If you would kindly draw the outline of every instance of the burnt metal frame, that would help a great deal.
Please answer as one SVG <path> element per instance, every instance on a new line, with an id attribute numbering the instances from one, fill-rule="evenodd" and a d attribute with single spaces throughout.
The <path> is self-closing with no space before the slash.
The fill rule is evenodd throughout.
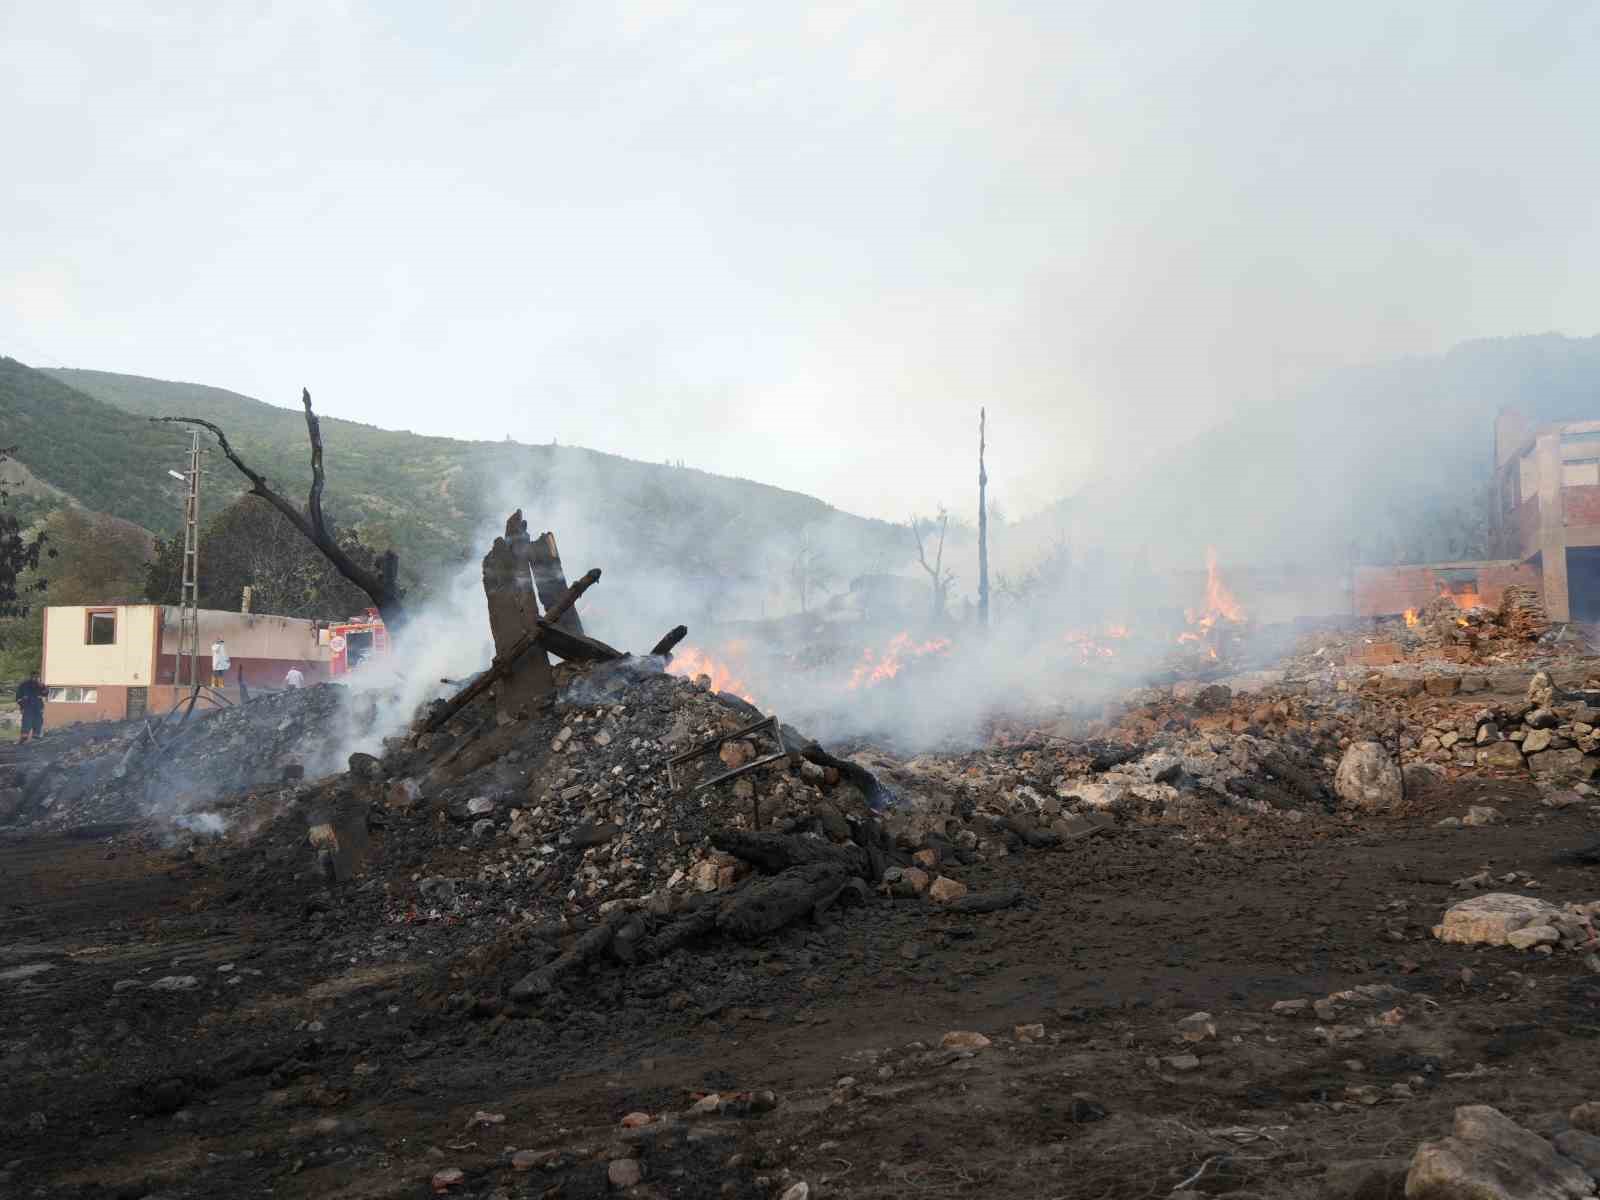
<path id="1" fill-rule="evenodd" d="M 776 715 L 769 715 L 754 723 L 735 731 L 707 741 L 688 751 L 669 758 L 667 765 L 669 784 L 675 794 L 684 790 L 678 769 L 688 763 L 717 752 L 723 744 L 762 732 L 770 733 L 779 747 L 776 752 L 703 781 L 689 790 L 697 792 L 733 779 L 787 757 L 790 753 L 785 745 L 780 723 Z"/>

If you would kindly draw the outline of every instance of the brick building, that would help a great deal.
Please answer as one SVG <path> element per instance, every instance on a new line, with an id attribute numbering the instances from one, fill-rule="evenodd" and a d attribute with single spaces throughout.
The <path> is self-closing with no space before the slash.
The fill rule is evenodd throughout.
<path id="1" fill-rule="evenodd" d="M 107 606 L 56 606 L 45 608 L 42 677 L 48 690 L 44 721 L 47 729 L 88 721 L 119 720 L 167 712 L 189 688 L 178 680 L 177 648 L 180 608 L 157 605 L 111 605 Z M 219 636 L 225 640 L 233 664 L 226 693 L 237 699 L 237 681 L 264 688 L 278 688 L 290 667 L 299 667 L 308 682 L 329 677 L 335 655 L 324 623 L 287 617 L 209 610 L 199 611 L 200 654 L 196 661 L 201 680 L 210 680 L 210 646 Z"/>
<path id="2" fill-rule="evenodd" d="M 1496 554 L 1528 565 L 1539 574 L 1547 612 L 1553 621 L 1600 621 L 1600 421 L 1569 422 L 1532 429 L 1520 414 L 1504 409 L 1496 420 L 1494 492 L 1491 503 L 1491 542 Z"/>

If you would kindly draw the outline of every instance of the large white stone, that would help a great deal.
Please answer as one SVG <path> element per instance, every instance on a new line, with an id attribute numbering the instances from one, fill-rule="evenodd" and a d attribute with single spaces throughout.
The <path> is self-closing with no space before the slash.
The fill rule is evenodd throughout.
<path id="1" fill-rule="evenodd" d="M 1404 1190 L 1407 1200 L 1582 1200 L 1595 1194 L 1593 1182 L 1579 1165 L 1558 1154 L 1546 1139 L 1518 1125 L 1492 1107 L 1479 1105 L 1457 1108 L 1452 1136 L 1420 1145 L 1413 1159 Z"/>
<path id="2" fill-rule="evenodd" d="M 1347 749 L 1336 771 L 1334 782 L 1335 793 L 1347 805 L 1366 812 L 1388 812 L 1398 807 L 1403 799 L 1403 783 L 1400 769 L 1382 745 L 1376 742 L 1356 742 Z"/>
<path id="3" fill-rule="evenodd" d="M 1547 925 L 1558 910 L 1555 905 L 1530 897 L 1507 893 L 1490 893 L 1458 902 L 1445 911 L 1442 923 L 1434 928 L 1434 935 L 1442 941 L 1465 944 L 1506 945 L 1512 932 L 1536 925 Z"/>

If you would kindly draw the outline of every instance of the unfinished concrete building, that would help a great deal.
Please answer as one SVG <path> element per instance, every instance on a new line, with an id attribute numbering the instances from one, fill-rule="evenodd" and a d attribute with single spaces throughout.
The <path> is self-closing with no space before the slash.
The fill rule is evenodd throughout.
<path id="1" fill-rule="evenodd" d="M 1552 621 L 1600 622 L 1600 421 L 1569 422 L 1534 428 L 1514 410 L 1503 410 L 1496 419 L 1494 492 L 1491 501 L 1491 544 L 1496 554 L 1528 564 L 1539 572 L 1546 609 Z"/>

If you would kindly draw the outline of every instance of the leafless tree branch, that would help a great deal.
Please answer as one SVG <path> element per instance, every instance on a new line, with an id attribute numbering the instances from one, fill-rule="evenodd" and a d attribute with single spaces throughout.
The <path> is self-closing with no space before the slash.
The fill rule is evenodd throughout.
<path id="1" fill-rule="evenodd" d="M 322 497 L 325 485 L 324 452 L 319 420 L 313 409 L 309 391 L 303 388 L 302 397 L 311 451 L 312 480 L 306 510 L 302 511 L 272 488 L 267 479 L 244 462 L 231 445 L 224 431 L 212 421 L 188 416 L 150 418 L 158 423 L 177 423 L 203 428 L 214 436 L 225 456 L 251 484 L 250 492 L 271 504 L 309 541 L 324 555 L 340 574 L 369 596 L 389 626 L 399 626 L 404 617 L 396 579 L 397 560 L 392 550 L 385 555 L 381 574 L 363 568 L 348 555 L 328 529 L 322 509 Z"/>

